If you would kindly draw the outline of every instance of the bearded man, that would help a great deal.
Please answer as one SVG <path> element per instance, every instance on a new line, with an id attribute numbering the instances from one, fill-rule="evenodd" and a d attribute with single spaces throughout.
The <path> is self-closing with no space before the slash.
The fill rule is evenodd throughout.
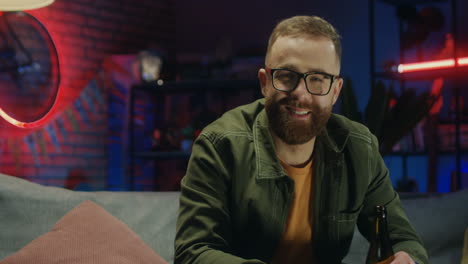
<path id="1" fill-rule="evenodd" d="M 369 238 L 372 231 L 376 205 L 386 205 L 390 237 L 395 254 L 393 262 L 402 264 L 427 263 L 427 254 L 401 207 L 398 195 L 392 187 L 388 171 L 379 152 L 377 139 L 362 125 L 331 112 L 344 82 L 340 76 L 341 46 L 340 37 L 335 28 L 322 18 L 311 16 L 297 16 L 280 21 L 270 36 L 264 67 L 257 72 L 264 98 L 230 111 L 204 129 L 194 144 L 187 171 L 181 183 L 181 193 L 175 245 L 175 263 L 225 264 L 244 263 L 340 263 L 348 252 L 356 225 L 364 236 Z"/>

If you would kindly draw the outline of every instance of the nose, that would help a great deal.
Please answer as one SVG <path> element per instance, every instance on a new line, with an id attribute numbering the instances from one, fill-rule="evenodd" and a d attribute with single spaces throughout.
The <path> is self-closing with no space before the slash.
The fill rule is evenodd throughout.
<path id="1" fill-rule="evenodd" d="M 301 78 L 297 85 L 295 89 L 290 92 L 292 96 L 293 95 L 296 95 L 298 98 L 310 95 L 310 93 L 308 92 L 304 78 Z"/>

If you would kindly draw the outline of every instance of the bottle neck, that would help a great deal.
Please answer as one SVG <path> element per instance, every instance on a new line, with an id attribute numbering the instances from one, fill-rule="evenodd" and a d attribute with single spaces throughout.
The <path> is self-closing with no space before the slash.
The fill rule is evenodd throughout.
<path id="1" fill-rule="evenodd" d="M 384 207 L 378 207 L 377 210 L 376 225 L 375 223 L 376 233 L 376 237 L 379 241 L 380 245 L 379 260 L 385 260 L 393 256 L 394 254 L 391 241 L 389 236 L 387 219 L 387 215 L 386 208 Z"/>
<path id="2" fill-rule="evenodd" d="M 385 208 L 386 207 L 378 206 L 377 205 L 376 210 L 375 220 L 373 229 L 371 233 L 372 234 L 370 242 L 370 245 L 366 261 L 366 264 L 384 264 L 391 263 L 394 259 L 394 255 L 392 246 L 389 235 L 388 229 L 387 216 Z"/>

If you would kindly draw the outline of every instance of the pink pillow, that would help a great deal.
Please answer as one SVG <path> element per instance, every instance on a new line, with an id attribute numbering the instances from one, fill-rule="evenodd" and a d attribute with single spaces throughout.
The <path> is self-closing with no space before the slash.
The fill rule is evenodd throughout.
<path id="1" fill-rule="evenodd" d="M 90 201 L 85 201 L 66 214 L 63 218 L 59 220 L 49 232 L 37 238 L 16 253 L 4 259 L 0 264 L 32 263 L 39 264 L 47 264 L 64 263 L 71 264 L 75 263 L 118 264 L 133 264 L 137 263 L 166 264 L 168 263 L 158 255 L 122 222 L 113 216 L 100 206 Z"/>

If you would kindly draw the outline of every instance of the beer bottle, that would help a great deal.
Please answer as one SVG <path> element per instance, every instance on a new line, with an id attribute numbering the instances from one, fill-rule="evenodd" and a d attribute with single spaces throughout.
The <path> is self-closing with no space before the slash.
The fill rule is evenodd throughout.
<path id="1" fill-rule="evenodd" d="M 376 206 L 376 216 L 374 225 L 373 229 L 371 233 L 371 237 L 369 249 L 366 261 L 366 264 L 387 264 L 394 260 L 394 254 L 390 240 L 388 231 L 387 220 L 387 212 L 385 206 Z"/>

